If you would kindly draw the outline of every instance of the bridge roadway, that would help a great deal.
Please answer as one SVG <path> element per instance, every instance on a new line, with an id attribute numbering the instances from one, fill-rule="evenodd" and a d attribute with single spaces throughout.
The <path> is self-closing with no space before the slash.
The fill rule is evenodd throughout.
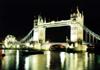
<path id="1" fill-rule="evenodd" d="M 9 50 L 36 50 L 36 48 L 32 49 L 34 48 L 26 47 L 26 46 L 15 48 L 17 47 L 12 47 L 6 48 L 8 47 L 3 46 L 3 43 L 0 43 L 1 44 L 0 49 Z M 41 44 L 39 47 L 44 48 L 50 48 L 50 46 L 58 44 L 60 45 L 67 46 L 69 44 L 65 43 L 46 43 L 41 46 Z M 40 50 L 41 50 L 41 49 L 37 49 Z M 38 46 L 36 47 L 38 48 Z M 37 44 L 36 43 L 36 45 L 37 45 Z"/>
<path id="2" fill-rule="evenodd" d="M 33 50 L 35 49 L 29 48 L 4 48 L 0 47 L 0 49 L 5 50 Z"/>
<path id="3" fill-rule="evenodd" d="M 51 43 L 47 42 L 49 43 L 44 43 L 42 46 L 39 42 L 40 45 L 36 44 L 33 46 L 34 48 L 29 47 L 25 46 L 16 48 L 17 47 L 12 48 L 14 47 L 9 47 L 9 48 L 2 46 L 0 46 L 0 49 L 5 50 L 24 50 L 22 51 L 27 50 L 31 51 L 38 50 L 44 50 L 42 49 L 47 50 L 51 47 L 50 46 L 58 44 L 56 45 L 62 45 L 66 47 L 67 48 L 70 46 L 72 45 L 72 47 L 75 47 L 71 44 L 75 44 L 76 43 L 72 43 L 70 44 L 66 42 L 62 43 L 58 42 L 57 43 L 49 42 Z M 83 45 L 86 45 L 86 43 L 83 43 Z"/>
<path id="4" fill-rule="evenodd" d="M 0 49 L 7 50 L 34 50 L 31 48 L 23 46 L 25 47 L 15 48 L 12 47 L 8 48 L 4 46 L 4 43 L 0 43 Z M 24 43 L 20 44 L 20 45 L 24 45 L 22 44 Z M 18 42 L 17 44 L 19 44 Z"/>
<path id="5" fill-rule="evenodd" d="M 58 44 L 56 45 L 62 45 L 66 47 L 67 49 L 69 46 L 69 44 L 65 42 L 66 43 L 61 43 L 57 42 L 59 43 L 45 43 L 41 46 L 43 50 L 44 49 L 49 49 L 50 47 L 50 46 Z"/>
<path id="6" fill-rule="evenodd" d="M 66 46 L 69 44 L 67 43 L 61 43 L 57 42 L 59 43 L 46 43 L 42 45 L 46 45 L 46 44 L 50 46 L 53 45 L 57 45 L 55 44 Z"/>

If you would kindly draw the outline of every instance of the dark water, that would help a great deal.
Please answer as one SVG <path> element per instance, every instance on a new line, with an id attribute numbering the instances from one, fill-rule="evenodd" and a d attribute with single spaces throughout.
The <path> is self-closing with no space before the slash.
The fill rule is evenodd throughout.
<path id="1" fill-rule="evenodd" d="M 18 53 L 7 53 L 6 56 L 5 56 L 2 58 L 0 58 L 0 70 L 100 70 L 100 55 L 99 55 L 92 53 L 73 53 L 57 52 L 51 52 L 47 51 L 43 54 L 38 54 L 25 56 L 23 55 L 18 51 L 16 52 Z"/>

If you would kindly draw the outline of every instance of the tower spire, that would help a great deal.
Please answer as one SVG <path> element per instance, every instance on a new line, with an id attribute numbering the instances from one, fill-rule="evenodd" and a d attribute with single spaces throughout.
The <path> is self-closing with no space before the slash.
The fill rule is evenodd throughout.
<path id="1" fill-rule="evenodd" d="M 76 10 L 79 15 L 80 11 L 79 13 L 79 7 L 77 5 Z"/>

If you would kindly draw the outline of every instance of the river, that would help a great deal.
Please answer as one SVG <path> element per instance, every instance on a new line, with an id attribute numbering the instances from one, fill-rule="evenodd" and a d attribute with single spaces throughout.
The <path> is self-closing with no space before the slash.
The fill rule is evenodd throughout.
<path id="1" fill-rule="evenodd" d="M 90 53 L 84 52 L 86 53 L 75 53 L 59 52 L 55 52 L 45 51 L 44 54 L 38 54 L 30 55 L 24 56 L 26 55 L 21 55 L 21 51 L 17 50 L 16 53 L 11 54 L 10 52 L 10 54 L 6 54 L 4 57 L 0 58 L 0 70 L 100 70 L 100 55 L 98 54 Z"/>

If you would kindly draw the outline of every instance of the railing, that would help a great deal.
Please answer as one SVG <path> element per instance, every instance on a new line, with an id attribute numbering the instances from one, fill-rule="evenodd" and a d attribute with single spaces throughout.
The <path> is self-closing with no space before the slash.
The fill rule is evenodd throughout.
<path id="1" fill-rule="evenodd" d="M 31 29 L 29 33 L 23 38 L 19 41 L 21 42 L 25 42 L 27 39 L 27 37 L 28 39 L 31 34 L 34 34 L 32 33 L 34 29 Z"/>

